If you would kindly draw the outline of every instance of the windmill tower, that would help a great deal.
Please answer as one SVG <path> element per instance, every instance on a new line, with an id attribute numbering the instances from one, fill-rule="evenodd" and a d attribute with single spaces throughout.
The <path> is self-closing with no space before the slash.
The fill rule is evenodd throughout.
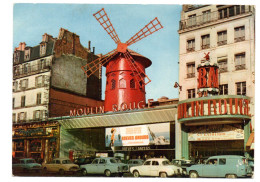
<path id="1" fill-rule="evenodd" d="M 117 44 L 117 48 L 111 51 L 100 58 L 93 61 L 82 67 L 83 71 L 85 72 L 88 77 L 97 71 L 102 66 L 106 66 L 106 75 L 107 79 L 106 83 L 105 100 L 105 111 L 109 111 L 124 110 L 138 108 L 145 106 L 145 85 L 151 81 L 145 73 L 145 69 L 151 65 L 151 61 L 139 54 L 127 48 L 131 45 L 135 43 L 157 31 L 163 27 L 157 18 L 155 18 L 126 42 L 127 43 L 122 43 L 119 38 L 103 7 L 102 9 L 93 15 L 97 20 L 114 41 Z"/>

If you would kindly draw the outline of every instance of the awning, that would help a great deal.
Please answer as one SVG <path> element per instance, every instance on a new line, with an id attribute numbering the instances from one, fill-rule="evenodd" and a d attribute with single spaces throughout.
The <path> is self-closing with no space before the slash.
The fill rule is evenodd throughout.
<path id="1" fill-rule="evenodd" d="M 65 129 L 67 129 L 86 128 L 105 127 L 134 125 L 145 124 L 159 123 L 166 122 L 175 121 L 175 116 L 177 113 L 177 109 L 176 105 L 173 105 L 173 106 L 153 108 L 148 109 L 128 111 L 122 112 L 118 112 L 114 113 L 112 112 L 103 114 L 89 115 L 80 117 L 76 117 L 57 120 Z"/>
<path id="2" fill-rule="evenodd" d="M 253 131 L 250 135 L 246 144 L 246 148 L 250 150 L 254 150 L 254 133 Z"/>

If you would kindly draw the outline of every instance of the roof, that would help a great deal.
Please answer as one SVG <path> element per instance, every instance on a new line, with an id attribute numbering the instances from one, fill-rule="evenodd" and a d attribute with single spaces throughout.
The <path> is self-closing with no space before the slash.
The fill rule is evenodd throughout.
<path id="1" fill-rule="evenodd" d="M 170 106 L 160 107 L 145 109 L 136 110 L 120 112 L 111 112 L 103 114 L 96 114 L 78 117 L 58 118 L 56 119 L 61 125 L 63 127 L 66 129 L 75 129 L 86 128 L 105 127 L 122 126 L 126 126 L 146 124 L 161 123 L 166 122 L 175 121 L 175 114 L 177 114 L 177 107 L 176 105 L 172 105 Z"/>

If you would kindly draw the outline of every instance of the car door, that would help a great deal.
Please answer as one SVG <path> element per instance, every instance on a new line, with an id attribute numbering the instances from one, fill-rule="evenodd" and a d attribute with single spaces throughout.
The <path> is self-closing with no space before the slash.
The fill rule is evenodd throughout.
<path id="1" fill-rule="evenodd" d="M 53 172 L 55 171 L 56 161 L 57 160 L 53 160 L 48 164 L 46 166 L 48 171 Z"/>
<path id="2" fill-rule="evenodd" d="M 151 172 L 151 160 L 148 161 L 147 161 L 141 166 L 140 167 L 140 172 L 139 170 L 140 174 L 141 175 L 146 176 L 150 176 Z"/>
<path id="3" fill-rule="evenodd" d="M 159 176 L 159 162 L 157 161 L 152 161 L 152 163 L 150 169 L 150 175 L 153 176 Z"/>
<path id="4" fill-rule="evenodd" d="M 203 165 L 202 171 L 202 175 L 200 176 L 205 177 L 216 177 L 218 166 L 218 159 L 216 158 L 211 158 L 211 160 L 210 158 L 204 166 Z"/>
<path id="5" fill-rule="evenodd" d="M 92 173 L 97 173 L 95 172 L 99 169 L 98 168 L 99 159 L 94 159 L 91 164 L 87 165 L 87 173 L 94 174 Z"/>
<path id="6" fill-rule="evenodd" d="M 98 174 L 103 174 L 106 168 L 107 159 L 106 161 L 106 159 L 102 159 L 102 157 L 99 161 L 97 169 Z"/>

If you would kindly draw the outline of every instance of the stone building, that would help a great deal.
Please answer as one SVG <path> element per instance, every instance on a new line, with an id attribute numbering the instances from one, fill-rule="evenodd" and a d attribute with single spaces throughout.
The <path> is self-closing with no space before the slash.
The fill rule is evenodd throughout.
<path id="1" fill-rule="evenodd" d="M 220 99 L 230 99 L 232 98 L 249 100 L 250 112 L 246 117 L 244 112 L 232 113 L 232 104 L 229 105 L 228 110 L 225 114 L 217 112 L 215 117 L 205 117 L 210 115 L 210 111 L 203 111 L 203 114 L 185 118 L 179 117 L 176 136 L 178 142 L 182 144 L 177 156 L 186 158 L 222 154 L 239 154 L 253 153 L 247 150 L 245 146 L 252 145 L 247 141 L 252 141 L 254 128 L 255 82 L 255 7 L 250 5 L 183 5 L 181 16 L 179 31 L 179 77 L 179 106 L 184 103 L 199 102 L 203 99 L 203 103 L 208 108 L 207 100 L 213 99 L 219 102 L 226 102 Z M 203 58 L 209 52 L 211 64 L 217 63 L 219 67 L 219 71 L 218 75 L 219 81 L 218 95 L 209 95 L 206 97 L 199 97 L 198 92 L 198 73 L 197 69 Z M 200 130 L 200 134 L 206 135 L 210 133 L 210 128 L 221 131 L 225 129 L 227 135 L 228 128 L 242 128 L 244 135 L 243 139 L 237 140 L 232 136 L 229 138 L 218 139 L 210 138 L 200 141 L 191 139 L 195 132 Z M 187 110 L 192 109 L 188 107 Z M 211 133 L 217 133 L 213 131 Z"/>
<path id="2" fill-rule="evenodd" d="M 103 106 L 103 102 L 101 99 L 101 69 L 89 78 L 86 77 L 81 67 L 94 59 L 98 58 L 91 49 L 90 44 L 88 48 L 83 47 L 80 42 L 79 36 L 61 27 L 58 38 L 54 38 L 46 33 L 42 36 L 42 40 L 40 44 L 34 47 L 26 46 L 25 42 L 20 43 L 19 47 L 15 48 L 13 56 L 13 148 L 13 157 L 32 157 L 37 159 L 46 160 L 58 155 L 59 139 L 59 127 L 58 123 L 49 121 L 48 118 L 52 117 L 65 116 L 70 115 L 70 110 L 75 108 Z"/>

